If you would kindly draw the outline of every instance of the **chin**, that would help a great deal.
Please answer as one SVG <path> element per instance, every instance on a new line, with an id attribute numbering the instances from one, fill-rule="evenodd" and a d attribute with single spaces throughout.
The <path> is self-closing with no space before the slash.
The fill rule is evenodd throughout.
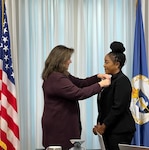
<path id="1" fill-rule="evenodd" d="M 106 69 L 105 72 L 106 74 L 110 74 Z"/>

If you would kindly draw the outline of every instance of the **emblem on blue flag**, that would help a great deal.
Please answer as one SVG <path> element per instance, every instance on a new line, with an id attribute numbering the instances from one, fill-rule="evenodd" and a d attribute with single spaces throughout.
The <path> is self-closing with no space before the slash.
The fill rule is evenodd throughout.
<path id="1" fill-rule="evenodd" d="M 149 80 L 146 76 L 142 75 L 138 75 L 134 77 L 132 81 L 132 93 L 131 110 L 136 123 L 141 125 L 146 123 L 149 122 L 149 99 L 148 101 L 149 95 Z"/>

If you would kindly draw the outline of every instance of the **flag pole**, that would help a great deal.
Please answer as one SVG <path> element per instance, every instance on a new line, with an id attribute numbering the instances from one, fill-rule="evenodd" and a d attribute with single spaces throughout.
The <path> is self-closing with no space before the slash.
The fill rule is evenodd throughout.
<path id="1" fill-rule="evenodd" d="M 5 0 L 1 0 L 1 28 L 3 32 L 3 28 L 4 16 L 4 8 Z M 1 139 L 2 138 L 0 133 L 0 148 L 4 149 L 2 150 L 7 150 L 7 146 L 6 145 Z M 0 113 L 0 115 L 1 115 L 1 114 Z M 0 127 L 0 129 L 1 129 L 1 128 Z"/>
<path id="2" fill-rule="evenodd" d="M 1 1 L 2 5 L 2 30 L 3 28 L 4 16 L 4 8 L 5 0 L 3 0 Z"/>
<path id="3" fill-rule="evenodd" d="M 136 8 L 138 4 L 138 0 L 136 0 Z"/>

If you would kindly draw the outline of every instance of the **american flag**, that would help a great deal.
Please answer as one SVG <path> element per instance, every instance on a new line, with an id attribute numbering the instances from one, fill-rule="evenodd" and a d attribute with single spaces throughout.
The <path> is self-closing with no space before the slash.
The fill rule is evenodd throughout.
<path id="1" fill-rule="evenodd" d="M 10 40 L 8 26 L 6 13 L 6 9 L 4 6 L 4 13 L 3 32 L 1 37 L 0 48 L 0 150 L 20 150 L 20 149 L 19 128 L 17 104 L 16 96 L 16 92 L 14 75 L 12 63 L 11 51 L 10 46 Z"/>

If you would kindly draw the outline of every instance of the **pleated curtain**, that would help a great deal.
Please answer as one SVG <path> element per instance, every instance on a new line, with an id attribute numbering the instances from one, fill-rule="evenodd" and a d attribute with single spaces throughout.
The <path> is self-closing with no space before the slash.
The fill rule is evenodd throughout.
<path id="1" fill-rule="evenodd" d="M 105 54 L 110 51 L 110 43 L 114 41 L 121 41 L 124 45 L 126 49 L 126 63 L 122 71 L 131 79 L 132 77 L 132 66 L 133 54 L 134 34 L 135 20 L 136 0 L 16 0 L 14 1 L 6 0 L 6 6 L 11 40 L 12 54 L 15 75 L 20 122 L 20 132 L 21 150 L 34 150 L 38 148 L 42 148 L 42 137 L 41 120 L 43 109 L 43 98 L 41 74 L 43 69 L 45 60 L 52 48 L 59 44 L 62 44 L 75 49 L 69 71 L 74 75 L 78 77 L 83 78 L 99 73 L 104 73 L 104 69 L 103 67 Z M 94 148 L 95 149 L 100 147 L 97 136 L 92 133 L 92 127 L 96 124 L 97 116 L 97 100 L 96 102 L 97 95 L 80 102 L 81 116 L 82 125 L 83 129 L 82 134 L 82 139 L 86 141 L 82 145 L 88 149 Z M 149 33 L 148 26 L 149 14 L 148 10 L 149 4 L 148 0 L 142 0 L 142 7 L 146 40 L 147 54 L 149 56 L 148 47 L 149 49 L 149 39 L 148 37 Z"/>

